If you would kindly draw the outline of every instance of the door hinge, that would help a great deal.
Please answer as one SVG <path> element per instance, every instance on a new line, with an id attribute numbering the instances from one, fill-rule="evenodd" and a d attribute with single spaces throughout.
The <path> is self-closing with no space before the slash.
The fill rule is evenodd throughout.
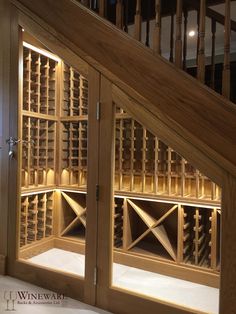
<path id="1" fill-rule="evenodd" d="M 96 184 L 96 201 L 99 201 L 99 186 L 100 185 Z"/>
<path id="2" fill-rule="evenodd" d="M 97 102 L 96 113 L 96 120 L 98 120 L 99 122 L 100 118 L 100 105 L 101 105 L 100 101 Z"/>
<path id="3" fill-rule="evenodd" d="M 97 267 L 94 267 L 94 283 L 93 281 L 94 285 L 95 287 L 97 284 L 97 275 L 98 271 Z"/>

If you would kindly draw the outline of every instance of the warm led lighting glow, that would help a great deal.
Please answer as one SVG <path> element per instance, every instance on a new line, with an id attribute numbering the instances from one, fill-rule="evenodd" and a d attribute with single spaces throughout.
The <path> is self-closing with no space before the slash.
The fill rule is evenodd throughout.
<path id="1" fill-rule="evenodd" d="M 195 35 L 195 31 L 193 30 L 192 29 L 189 33 L 189 34 L 190 37 L 194 37 Z"/>
<path id="2" fill-rule="evenodd" d="M 23 33 L 25 31 L 23 27 L 22 30 Z"/>
<path id="3" fill-rule="evenodd" d="M 25 192 L 24 194 L 24 192 L 20 195 L 22 196 L 35 195 L 44 193 L 53 192 L 56 190 L 54 189 L 50 189 L 46 190 L 40 191 L 42 190 L 38 191 L 32 192 Z"/>
<path id="4" fill-rule="evenodd" d="M 56 61 L 59 62 L 61 59 L 55 55 L 45 50 L 37 48 L 37 47 L 31 45 L 31 44 L 24 42 L 23 41 L 23 46 L 28 48 L 39 53 Z"/>
<path id="5" fill-rule="evenodd" d="M 165 203 L 173 205 L 177 204 L 185 206 L 197 207 L 202 208 L 207 208 L 211 209 L 215 208 L 217 209 L 221 209 L 220 205 L 215 204 L 213 205 L 208 204 L 196 203 L 195 201 L 191 202 L 191 200 L 190 200 L 186 202 L 182 201 L 183 200 L 178 201 L 174 199 L 172 201 L 171 199 L 169 200 L 162 198 L 159 197 L 158 199 L 154 198 L 145 197 L 129 195 L 125 195 L 115 194 L 114 197 L 116 198 L 129 199 L 133 200 L 131 199 L 139 200 L 148 201 L 160 203 Z"/>
<path id="6" fill-rule="evenodd" d="M 82 190 L 76 190 L 64 188 L 59 188 L 61 189 L 57 189 L 57 191 L 64 192 L 70 192 L 82 194 L 87 194 L 87 192 Z"/>

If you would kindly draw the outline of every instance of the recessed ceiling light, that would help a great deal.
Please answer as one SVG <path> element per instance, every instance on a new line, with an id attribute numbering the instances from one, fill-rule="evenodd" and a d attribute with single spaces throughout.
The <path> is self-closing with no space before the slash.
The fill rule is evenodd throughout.
<path id="1" fill-rule="evenodd" d="M 195 31 L 193 30 L 192 29 L 189 33 L 189 34 L 190 37 L 194 37 L 195 35 Z"/>
<path id="2" fill-rule="evenodd" d="M 25 31 L 23 27 L 22 30 L 23 33 Z"/>

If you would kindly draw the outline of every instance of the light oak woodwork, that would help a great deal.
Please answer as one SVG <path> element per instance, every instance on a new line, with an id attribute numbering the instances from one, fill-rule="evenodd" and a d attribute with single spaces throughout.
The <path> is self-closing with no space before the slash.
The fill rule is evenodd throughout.
<path id="1" fill-rule="evenodd" d="M 15 261 L 18 255 L 19 247 L 19 238 L 20 234 L 18 220 L 19 222 L 19 213 L 18 208 L 20 208 L 20 194 L 19 196 L 20 184 L 19 179 L 21 170 L 18 166 L 18 162 L 20 159 L 19 151 L 15 145 L 14 152 L 15 158 L 12 158 L 9 163 L 8 185 L 9 183 L 8 192 L 8 222 L 7 235 L 8 239 L 7 254 L 7 270 L 8 274 L 14 274 L 16 269 L 15 266 Z M 20 83 L 19 79 L 20 75 L 19 68 L 19 49 L 21 41 L 22 32 L 18 24 L 18 13 L 16 8 L 11 5 L 10 8 L 11 15 L 10 22 L 11 26 L 10 39 L 10 62 L 11 66 L 10 71 L 10 86 L 11 86 L 9 98 L 9 121 L 8 119 L 9 134 L 14 138 L 18 138 L 19 125 L 18 122 L 18 107 L 15 105 L 18 103 L 20 95 L 19 91 L 20 89 Z M 16 196 L 13 198 L 11 193 Z"/>
<path id="2" fill-rule="evenodd" d="M 223 181 L 223 170 L 216 164 L 213 166 L 214 161 L 209 158 L 205 155 L 196 147 L 191 147 L 191 143 L 187 139 L 177 135 L 176 133 L 172 131 L 169 127 L 163 120 L 161 116 L 157 117 L 150 117 L 148 111 L 144 111 L 140 104 L 123 92 L 120 89 L 113 85 L 112 88 L 113 97 L 114 101 L 118 106 L 122 106 L 128 113 L 140 123 L 144 126 L 148 118 L 148 129 L 154 134 L 158 134 L 158 137 L 165 143 L 172 146 L 176 150 L 185 158 L 189 160 L 193 164 L 204 173 L 208 173 L 208 176 L 214 181 L 219 184 Z M 189 147 L 190 148 L 189 152 L 186 155 L 186 147 L 188 151 Z M 196 154 L 191 154 L 190 151 L 191 149 L 191 152 L 195 151 Z"/>
<path id="3" fill-rule="evenodd" d="M 79 70 L 82 75 L 86 77 L 88 76 L 88 64 L 85 62 L 66 45 L 66 39 L 62 37 L 59 39 L 53 35 L 53 30 L 51 34 L 48 31 L 48 27 L 44 24 L 40 24 L 30 18 L 27 13 L 19 12 L 19 22 L 22 27 L 28 32 L 32 34 L 39 40 L 44 43 L 44 46 L 64 60 L 70 60 L 70 64 L 76 69 Z"/>
<path id="4" fill-rule="evenodd" d="M 221 274 L 220 289 L 221 293 L 220 300 L 220 313 L 226 313 L 233 314 L 235 311 L 235 305 L 234 292 L 236 285 L 236 277 L 235 273 L 236 265 L 236 248 L 234 244 L 236 240 L 236 231 L 235 224 L 236 214 L 235 210 L 236 206 L 236 196 L 235 192 L 236 188 L 236 178 L 230 174 L 226 174 L 225 178 L 224 185 L 222 200 L 222 217 L 221 256 Z"/>
<path id="5" fill-rule="evenodd" d="M 32 257 L 36 256 L 49 250 L 53 248 L 54 248 L 54 239 L 55 238 L 51 237 L 47 239 L 44 239 L 35 244 L 34 246 L 30 245 L 20 250 L 19 257 L 21 259 L 28 259 Z"/>
<path id="6" fill-rule="evenodd" d="M 139 92 L 143 97 L 142 105 L 155 115 L 164 114 L 166 120 L 170 119 L 169 126 L 185 138 L 191 134 L 191 142 L 195 147 L 199 147 L 205 155 L 210 157 L 221 166 L 235 174 L 235 160 L 233 156 L 236 149 L 233 136 L 235 127 L 235 108 L 213 92 L 177 70 L 161 58 L 153 57 L 149 50 L 117 30 L 112 26 L 94 15 L 79 5 L 66 1 L 59 4 L 50 1 L 40 2 L 33 6 L 31 2 L 27 0 L 20 1 L 34 12 L 38 12 L 39 16 L 59 33 L 67 37 L 71 43 L 66 43 L 77 53 L 104 73 L 127 93 L 137 99 L 141 99 L 134 90 Z M 62 4 L 67 10 L 67 18 L 60 16 Z M 148 84 L 142 73 L 152 73 L 152 77 Z M 72 21 L 79 17 L 81 22 L 73 25 Z M 45 17 L 44 15 L 45 9 L 51 13 Z M 201 107 L 201 112 L 205 112 L 204 117 L 198 112 Z M 147 63 L 141 62 L 146 57 Z M 157 89 L 156 84 L 163 87 Z M 101 47 L 106 47 L 105 53 Z M 112 57 L 116 55 L 114 63 Z M 224 129 L 224 136 L 220 133 Z M 228 121 L 227 126 L 223 121 Z M 94 36 L 99 32 L 100 36 Z M 21 5 L 21 10 L 25 9 Z M 86 40 L 91 37 L 91 41 Z M 93 49 L 96 44 L 97 49 Z M 105 44 L 109 41 L 110 45 Z M 76 48 L 76 44 L 80 49 Z"/>
<path id="7" fill-rule="evenodd" d="M 85 243 L 79 242 L 78 241 L 75 237 L 75 239 L 63 237 L 54 238 L 54 248 L 56 248 L 80 254 L 85 254 Z"/>
<path id="8" fill-rule="evenodd" d="M 117 85 L 122 87 L 128 94 L 124 96 L 121 91 L 113 85 L 108 79 L 103 76 L 101 82 L 101 108 L 100 133 L 101 139 L 99 151 L 99 164 L 92 169 L 99 169 L 99 185 L 101 189 L 101 197 L 99 201 L 98 230 L 99 239 L 98 246 L 98 286 L 96 287 L 98 295 L 98 304 L 108 309 L 121 311 L 121 302 L 125 302 L 126 307 L 124 311 L 128 313 L 132 310 L 136 313 L 143 313 L 148 305 L 150 313 L 157 311 L 157 302 L 150 298 L 141 298 L 137 294 L 110 288 L 111 282 L 111 267 L 112 259 L 111 254 L 113 227 L 112 211 L 113 201 L 113 187 L 114 127 L 114 111 L 112 95 L 126 101 L 127 111 L 136 116 L 143 121 L 145 126 L 151 125 L 150 129 L 156 134 L 158 129 L 154 127 L 159 118 L 163 125 L 169 126 L 172 121 L 173 126 L 167 135 L 160 133 L 167 137 L 171 146 L 174 141 L 177 149 L 179 137 L 185 157 L 194 160 L 194 164 L 199 164 L 201 169 L 205 170 L 206 174 L 210 176 L 221 185 L 227 168 L 235 172 L 235 163 L 232 157 L 227 156 L 227 152 L 223 153 L 221 149 L 215 147 L 223 142 L 222 138 L 216 140 L 214 145 L 209 144 L 212 135 L 220 134 L 214 129 L 210 137 L 207 133 L 206 143 L 201 132 L 201 139 L 197 142 L 195 138 L 197 133 L 195 125 L 189 134 L 194 136 L 188 141 L 183 140 L 186 133 L 179 124 L 182 118 L 176 108 L 176 125 L 171 118 L 165 116 L 165 111 L 161 105 L 162 110 L 158 111 L 151 103 L 154 103 L 154 92 L 150 89 L 146 92 L 142 90 L 139 96 L 132 89 L 139 89 L 134 81 L 130 80 L 131 89 L 126 86 L 127 82 L 124 76 L 124 69 L 118 70 L 113 63 L 115 74 L 121 76 L 126 84 L 122 84 L 122 80 L 116 80 Z M 83 282 L 75 277 L 50 271 L 42 267 L 36 267 L 22 261 L 15 263 L 15 255 L 16 249 L 15 245 L 16 231 L 11 229 L 10 241 L 13 245 L 9 250 L 9 272 L 19 278 L 23 278 L 32 282 L 55 289 L 58 279 L 64 283 L 57 286 L 58 291 L 64 291 L 69 295 L 78 298 L 82 298 L 83 292 Z M 199 94 L 200 103 L 206 100 L 220 102 L 214 108 L 218 109 L 211 121 L 205 124 L 209 127 L 213 121 L 219 127 L 223 122 L 216 119 L 228 117 L 233 115 L 226 130 L 226 141 L 225 148 L 230 143 L 234 145 L 233 138 L 230 134 L 234 122 L 235 112 L 229 103 L 222 104 L 222 109 L 217 107 L 223 98 L 218 97 L 196 84 L 197 91 L 207 91 L 205 95 Z M 230 265 L 234 267 L 235 251 L 231 252 L 228 243 L 224 250 L 224 262 L 222 267 L 225 271 L 225 280 L 222 284 L 222 303 L 223 313 L 227 313 L 226 304 L 234 302 L 231 292 L 223 297 L 223 292 L 228 290 L 227 282 L 231 282 L 232 291 L 235 286 L 234 279 L 227 277 L 226 266 Z M 234 220 L 234 215 L 232 210 L 235 206 L 235 178 L 230 177 L 223 186 L 224 190 L 225 218 Z M 12 36 L 13 55 L 11 57 L 14 62 L 11 76 L 12 82 L 17 77 L 16 70 L 18 66 L 17 50 L 18 44 L 18 22 L 15 18 L 12 24 L 12 29 L 14 36 Z M 173 306 L 175 313 L 195 313 L 197 312 L 175 305 L 171 305 L 158 300 L 158 309 L 163 313 L 173 313 Z M 16 210 L 19 202 L 11 199 L 10 204 L 12 208 L 8 219 L 12 225 L 16 226 Z M 16 103 L 17 89 L 16 85 L 11 101 L 11 110 L 13 114 L 13 123 L 17 120 L 17 112 L 12 102 Z M 17 191 L 17 182 L 13 176 L 16 170 L 16 165 L 11 169 L 10 178 L 13 183 L 12 190 Z M 234 231 L 223 233 L 223 242 L 227 239 L 234 239 Z M 140 101 L 135 110 L 133 100 L 129 98 L 130 94 Z M 77 249 L 77 242 L 72 247 L 70 239 L 67 243 L 69 251 L 73 247 Z M 188 114 L 194 114 L 194 100 Z M 183 77 L 183 81 L 191 86 L 192 81 Z M 99 68 L 105 70 L 90 58 L 91 63 Z M 174 68 L 170 68 L 165 64 L 165 69 L 171 69 L 171 74 L 175 73 Z M 111 80 L 115 80 L 114 76 L 110 75 L 108 70 L 107 74 Z M 186 129 L 188 115 L 186 114 L 184 125 Z M 14 123 L 12 127 L 13 133 L 17 135 Z M 95 262 L 92 258 L 90 273 Z M 159 96 L 158 102 L 163 102 L 163 97 Z M 99 83 L 95 79 L 99 74 L 94 74 L 94 82 Z M 171 130 L 175 138 L 170 138 Z M 145 187 L 145 177 L 141 184 Z M 227 220 L 223 220 L 223 228 L 226 224 Z M 196 243 L 201 242 L 199 235 Z M 205 104 L 203 109 L 210 109 Z M 152 108 L 155 113 L 153 121 Z M 103 269 L 108 270 L 104 276 Z M 196 153 L 195 158 L 189 155 Z M 135 49 L 141 47 L 134 44 Z M 57 244 L 64 247 L 65 243 Z M 205 152 L 211 157 L 205 157 Z M 230 262 L 225 259 L 230 256 Z M 145 142 L 142 149 L 146 149 Z M 171 155 L 171 148 L 167 153 Z M 146 128 L 143 136 L 146 137 Z M 143 165 L 143 173 L 145 170 L 145 165 Z M 169 102 L 173 101 L 169 96 Z M 197 224 L 195 228 L 201 228 Z M 93 302 L 92 296 L 89 302 Z M 226 162 L 221 164 L 222 159 Z M 88 45 L 86 51 L 90 50 Z M 195 96 L 193 91 L 191 97 Z M 191 139 L 194 143 L 190 145 Z M 96 203 L 93 198 L 93 205 Z M 47 283 L 50 277 L 51 282 Z M 103 65 L 107 63 L 103 60 Z M 221 118 L 220 113 L 224 113 Z M 198 143 L 200 148 L 196 148 Z M 90 189 L 94 189 L 94 184 Z M 162 63 L 161 58 L 158 62 Z M 232 153 L 235 151 L 233 146 Z M 217 158 L 215 162 L 213 157 Z M 146 96 L 149 101 L 145 100 Z"/>
<path id="9" fill-rule="evenodd" d="M 88 146 L 88 175 L 87 192 L 89 196 L 87 199 L 87 230 L 91 230 L 93 232 L 86 232 L 86 261 L 85 274 L 84 301 L 93 305 L 96 303 L 96 288 L 94 285 L 94 270 L 97 264 L 97 249 L 98 215 L 98 206 L 96 198 L 96 186 L 98 183 L 99 163 L 98 153 L 99 155 L 99 122 L 97 119 L 97 104 L 100 100 L 100 73 L 91 67 L 89 67 L 89 78 L 88 78 L 90 86 L 89 91 L 89 108 L 88 113 L 89 117 L 88 132 L 88 142 L 90 143 Z M 91 246 L 94 250 L 90 250 Z"/>
<path id="10" fill-rule="evenodd" d="M 7 251 L 8 239 L 7 235 L 8 209 L 8 174 L 9 166 L 8 162 L 9 160 L 8 155 L 9 147 L 5 141 L 9 138 L 9 115 L 10 93 L 10 77 L 9 79 L 10 71 L 10 29 L 11 25 L 10 18 L 10 6 L 9 1 L 5 0 L 0 2 L 0 26 L 2 34 L 1 39 L 2 43 L 0 49 L 0 87 L 1 91 L 0 96 L 0 139 L 1 137 L 0 150 L 0 205 L 1 203 L 0 216 L 1 225 L 0 230 L 0 256 L 7 256 Z M 3 264 L 1 268 L 3 271 Z"/>
<path id="11" fill-rule="evenodd" d="M 112 213 L 113 199 L 114 151 L 114 127 L 115 109 L 112 102 L 111 83 L 103 76 L 101 76 L 101 92 L 100 96 L 101 106 L 99 131 L 100 135 L 99 156 L 99 164 L 98 168 L 99 174 L 99 186 L 100 192 L 98 204 L 98 233 L 97 238 L 99 250 L 97 252 L 98 282 L 97 291 L 97 305 L 107 308 L 110 301 L 108 297 L 112 279 L 112 249 L 113 221 Z M 105 220 L 107 223 L 104 224 Z M 106 272 L 104 273 L 105 268 Z"/>
<path id="12" fill-rule="evenodd" d="M 46 289 L 54 291 L 76 299 L 83 299 L 83 280 L 81 277 L 74 275 L 70 273 L 63 272 L 59 272 L 49 268 L 32 264 L 24 260 L 20 259 L 19 261 L 16 261 L 15 266 L 17 270 L 14 275 L 17 278 L 29 282 L 33 284 L 37 283 L 37 285 Z"/>

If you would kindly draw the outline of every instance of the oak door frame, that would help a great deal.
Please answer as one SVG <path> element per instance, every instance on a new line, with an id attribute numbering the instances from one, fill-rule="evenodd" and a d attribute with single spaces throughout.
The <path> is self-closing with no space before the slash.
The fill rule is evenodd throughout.
<path id="1" fill-rule="evenodd" d="M 101 190 L 98 206 L 98 266 L 97 305 L 98 306 L 116 313 L 122 313 L 126 314 L 133 313 L 142 314 L 148 312 L 153 313 L 159 312 L 165 314 L 202 313 L 198 310 L 192 309 L 179 305 L 156 299 L 120 288 L 112 287 L 112 273 L 113 253 L 112 249 L 113 229 L 114 222 L 112 218 L 114 193 L 113 189 L 114 175 L 114 104 L 117 100 L 112 92 L 115 88 L 110 81 L 101 75 L 101 102 L 100 139 L 99 162 L 99 178 L 99 186 Z M 232 244 L 236 243 L 236 230 L 235 226 L 236 220 L 236 178 L 232 175 L 225 172 L 222 167 L 222 210 L 221 257 L 220 294 L 220 314 L 235 314 L 236 302 L 234 296 L 236 292 L 236 247 Z M 136 112 L 138 120 L 143 123 L 150 126 L 150 120 L 145 120 L 145 116 L 138 115 L 138 104 L 133 104 L 131 99 L 128 96 L 129 100 L 125 102 L 123 107 L 130 113 Z M 157 128 L 153 124 L 152 131 L 158 135 Z M 214 167 L 214 163 L 208 166 Z M 204 159 L 200 162 L 204 163 Z"/>
<path id="2" fill-rule="evenodd" d="M 10 56 L 11 48 L 11 44 L 10 40 L 11 36 L 11 11 L 10 2 L 7 0 L 2 0 L 0 3 L 0 23 L 1 35 L 0 58 L 0 91 L 1 89 L 0 98 L 0 167 L 0 235 L 0 275 L 4 275 L 6 272 L 6 268 L 8 240 L 8 171 L 9 167 L 8 148 L 6 141 L 9 137 L 9 118 L 10 96 L 10 70 L 11 60 Z"/>
<path id="3" fill-rule="evenodd" d="M 91 304 L 95 304 L 95 289 L 93 277 L 96 260 L 87 258 L 88 263 L 85 268 L 85 275 L 89 279 L 81 278 L 78 276 L 61 271 L 59 272 L 55 270 L 32 264 L 22 259 L 18 259 L 19 247 L 19 215 L 21 188 L 20 184 L 21 166 L 21 151 L 20 147 L 14 146 L 14 157 L 10 161 L 9 172 L 7 178 L 9 178 L 8 192 L 4 192 L 8 200 L 8 219 L 7 228 L 4 233 L 9 242 L 4 242 L 5 255 L 4 260 L 7 258 L 7 267 L 6 274 L 31 283 L 57 292 L 82 301 L 86 301 Z M 22 51 L 23 45 L 21 25 L 17 8 L 6 0 L 11 14 L 8 19 L 10 32 L 10 44 L 9 77 L 10 95 L 9 106 L 5 105 L 7 110 L 9 108 L 9 117 L 5 122 L 9 129 L 9 134 L 16 139 L 21 137 L 20 108 L 22 93 L 22 83 L 21 79 L 22 71 Z M 82 72 L 86 74 L 86 78 L 90 81 L 89 113 L 90 119 L 96 120 L 96 105 L 99 98 L 99 90 L 100 78 L 99 73 L 90 68 L 88 74 L 88 65 L 84 63 L 78 58 L 73 58 L 73 67 L 75 64 L 78 71 L 82 64 L 83 67 Z M 87 231 L 86 236 L 88 242 L 86 256 L 92 257 L 96 251 L 96 234 L 93 229 L 90 237 Z M 86 193 L 91 194 L 89 207 L 95 211 L 97 210 L 91 205 L 96 202 L 96 195 L 93 193 L 95 184 L 90 180 L 90 184 Z M 97 155 L 90 153 L 88 162 L 96 167 L 97 159 Z M 92 131 L 93 121 L 90 125 L 90 129 L 89 133 L 95 144 L 98 145 L 98 138 L 94 137 L 93 131 L 97 132 L 96 128 Z M 93 226 L 95 214 L 91 213 L 87 216 L 89 226 Z M 6 148 L 8 155 L 8 145 Z M 1 260 L 1 250 L 0 252 L 0 262 Z M 68 50 L 66 54 L 70 55 Z M 3 163 L 6 168 L 6 162 Z"/>

